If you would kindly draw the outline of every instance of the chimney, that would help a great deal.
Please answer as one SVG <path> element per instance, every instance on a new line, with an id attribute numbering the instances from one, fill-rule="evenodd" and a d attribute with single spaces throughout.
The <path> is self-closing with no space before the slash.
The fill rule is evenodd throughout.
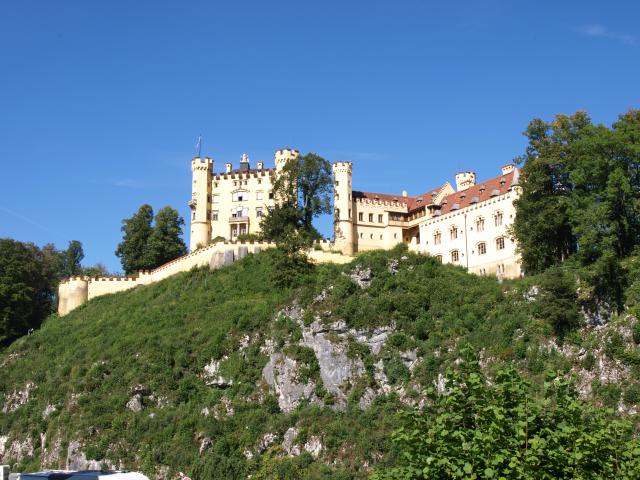
<path id="1" fill-rule="evenodd" d="M 259 161 L 261 162 L 257 162 L 257 169 L 259 170 L 263 170 L 263 162 Z"/>
<path id="2" fill-rule="evenodd" d="M 406 197 L 408 196 L 408 192 L 405 190 L 403 190 L 402 193 L 402 197 Z"/>
<path id="3" fill-rule="evenodd" d="M 475 172 L 468 171 L 464 172 L 457 173 L 455 177 L 456 183 L 457 191 L 463 191 L 476 184 L 476 176 Z"/>
<path id="4" fill-rule="evenodd" d="M 232 165 L 232 163 L 231 162 L 227 162 L 226 164 L 225 162 L 226 174 L 231 173 Z"/>
<path id="5" fill-rule="evenodd" d="M 502 168 L 502 174 L 505 175 L 509 174 L 510 173 L 515 170 L 515 165 L 512 163 L 505 165 Z"/>

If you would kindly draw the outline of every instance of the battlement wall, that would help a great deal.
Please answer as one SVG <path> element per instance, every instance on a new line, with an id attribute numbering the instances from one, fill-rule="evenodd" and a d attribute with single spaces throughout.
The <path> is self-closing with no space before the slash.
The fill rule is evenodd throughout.
<path id="1" fill-rule="evenodd" d="M 136 276 L 122 277 L 87 277 L 77 276 L 66 279 L 60 283 L 58 292 L 59 296 L 58 312 L 61 317 L 88 301 L 99 296 L 116 293 L 130 289 L 140 285 L 146 285 L 160 281 L 181 272 L 187 271 L 195 267 L 208 266 L 213 269 L 221 268 L 229 265 L 250 253 L 257 253 L 262 250 L 275 247 L 275 243 L 265 242 L 221 241 L 201 248 L 167 263 L 153 270 L 147 271 L 140 271 Z M 333 245 L 326 240 L 317 242 L 321 249 L 310 256 L 316 261 L 338 261 L 339 254 L 333 253 L 324 260 L 322 254 L 331 251 Z"/>

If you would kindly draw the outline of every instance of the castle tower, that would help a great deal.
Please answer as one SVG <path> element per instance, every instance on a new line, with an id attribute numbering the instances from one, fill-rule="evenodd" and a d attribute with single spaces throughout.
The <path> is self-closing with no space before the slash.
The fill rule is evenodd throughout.
<path id="1" fill-rule="evenodd" d="M 334 241 L 336 246 L 341 250 L 343 254 L 352 255 L 354 250 L 352 210 L 352 162 L 337 162 L 332 164 L 332 168 L 334 177 Z"/>
<path id="2" fill-rule="evenodd" d="M 199 246 L 206 246 L 211 236 L 211 225 L 209 216 L 210 208 L 211 188 L 213 164 L 213 160 L 207 157 L 203 158 L 198 157 L 194 157 L 191 162 L 192 170 L 192 197 L 188 204 L 191 210 L 190 249 L 192 251 L 196 250 Z"/>
<path id="3" fill-rule="evenodd" d="M 281 170 L 285 166 L 288 161 L 299 157 L 299 151 L 295 149 L 285 148 L 277 150 L 276 151 L 274 156 L 275 160 L 275 167 L 276 171 Z"/>

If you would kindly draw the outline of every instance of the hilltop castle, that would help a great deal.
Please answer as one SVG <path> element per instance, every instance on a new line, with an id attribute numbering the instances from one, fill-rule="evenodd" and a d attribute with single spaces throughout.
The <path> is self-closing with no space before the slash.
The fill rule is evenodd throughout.
<path id="1" fill-rule="evenodd" d="M 521 273 L 514 240 L 509 235 L 508 228 L 515 216 L 514 200 L 519 196 L 519 170 L 511 164 L 502 167 L 501 175 L 481 183 L 476 183 L 476 173 L 463 171 L 455 176 L 456 188 L 447 182 L 421 195 L 413 196 L 352 190 L 352 162 L 337 162 L 333 165 L 334 185 L 334 248 L 346 255 L 373 249 L 388 249 L 401 242 L 408 244 L 411 250 L 435 256 L 443 262 L 465 266 L 470 272 L 482 275 L 493 274 L 499 277 L 518 277 Z M 285 148 L 275 151 L 275 169 L 264 169 L 264 162 L 257 162 L 257 168 L 251 168 L 247 154 L 243 155 L 238 169 L 234 169 L 231 163 L 225 163 L 225 172 L 215 173 L 213 159 L 196 157 L 192 161 L 193 182 L 192 183 L 190 248 L 194 250 L 216 238 L 234 241 L 239 235 L 259 233 L 261 217 L 276 204 L 272 192 L 272 175 L 277 175 L 287 161 L 297 158 L 299 154 L 297 150 Z"/>
<path id="2" fill-rule="evenodd" d="M 479 275 L 495 275 L 499 278 L 514 278 L 521 275 L 519 258 L 514 240 L 510 237 L 509 228 L 515 217 L 514 201 L 520 194 L 518 169 L 512 163 L 503 167 L 501 175 L 477 184 L 475 172 L 463 172 L 456 175 L 456 189 L 448 182 L 421 195 L 413 196 L 352 190 L 352 162 L 335 162 L 332 167 L 334 178 L 334 242 L 320 241 L 308 253 L 310 260 L 317 262 L 348 263 L 355 253 L 374 249 L 389 249 L 399 243 L 408 244 L 410 250 L 434 256 L 443 262 L 462 266 Z M 225 163 L 225 172 L 215 173 L 212 158 L 192 158 L 192 196 L 188 203 L 191 210 L 190 243 L 191 253 L 150 271 L 141 271 L 133 277 L 72 277 L 60 282 L 58 312 L 62 316 L 93 298 L 156 282 L 196 267 L 222 268 L 251 253 L 274 247 L 273 243 L 245 241 L 242 236 L 259 233 L 262 216 L 276 205 L 271 183 L 288 161 L 296 159 L 299 155 L 297 150 L 285 148 L 275 151 L 275 169 L 264 168 L 263 161 L 252 169 L 247 155 L 242 156 L 239 168 L 233 169 L 232 163 Z"/>

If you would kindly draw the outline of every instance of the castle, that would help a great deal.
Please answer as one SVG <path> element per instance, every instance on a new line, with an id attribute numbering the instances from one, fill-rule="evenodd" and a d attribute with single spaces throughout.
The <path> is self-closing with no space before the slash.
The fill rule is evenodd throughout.
<path id="1" fill-rule="evenodd" d="M 334 180 L 334 241 L 318 241 L 308 255 L 315 262 L 348 263 L 355 253 L 375 249 L 389 249 L 399 243 L 406 243 L 411 251 L 432 255 L 443 262 L 462 266 L 479 275 L 495 275 L 499 278 L 514 278 L 521 275 L 519 256 L 509 230 L 515 216 L 514 200 L 520 195 L 519 171 L 512 163 L 503 167 L 501 175 L 477 184 L 475 172 L 463 172 L 456 175 L 456 188 L 447 182 L 421 195 L 413 196 L 352 190 L 352 162 L 337 162 L 332 165 Z M 243 235 L 260 233 L 261 217 L 276 205 L 271 183 L 287 162 L 300 156 L 297 150 L 285 148 L 275 151 L 275 169 L 264 168 L 263 161 L 252 169 L 247 155 L 242 156 L 239 168 L 234 169 L 231 163 L 225 163 L 225 172 L 215 173 L 213 159 L 196 157 L 192 159 L 192 196 L 188 203 L 191 210 L 190 253 L 150 271 L 142 271 L 132 277 L 107 277 L 103 278 L 73 277 L 61 282 L 58 294 L 59 298 L 58 313 L 62 316 L 95 297 L 153 283 L 196 267 L 222 268 L 247 255 L 275 245 L 268 242 L 243 241 Z"/>
<path id="2" fill-rule="evenodd" d="M 475 172 L 462 172 L 455 175 L 456 189 L 448 182 L 417 196 L 408 196 L 406 191 L 399 195 L 352 190 L 352 162 L 337 162 L 332 165 L 334 180 L 334 248 L 346 255 L 373 249 L 389 249 L 399 243 L 406 243 L 412 251 L 432 255 L 444 262 L 463 266 L 473 273 L 511 278 L 521 276 L 520 265 L 514 240 L 509 235 L 508 228 L 515 216 L 514 200 L 519 196 L 519 171 L 512 163 L 502 167 L 501 175 L 477 185 Z M 225 163 L 225 172 L 215 173 L 213 159 L 195 157 L 192 161 L 193 179 L 192 183 L 190 247 L 192 251 L 217 238 L 233 241 L 241 234 L 259 234 L 261 217 L 276 204 L 271 190 L 273 178 L 289 160 L 295 160 L 299 155 L 297 150 L 285 148 L 275 151 L 275 170 L 265 169 L 263 162 L 259 162 L 256 169 L 251 168 L 246 154 L 242 156 L 239 168 L 233 169 L 232 163 Z"/>

